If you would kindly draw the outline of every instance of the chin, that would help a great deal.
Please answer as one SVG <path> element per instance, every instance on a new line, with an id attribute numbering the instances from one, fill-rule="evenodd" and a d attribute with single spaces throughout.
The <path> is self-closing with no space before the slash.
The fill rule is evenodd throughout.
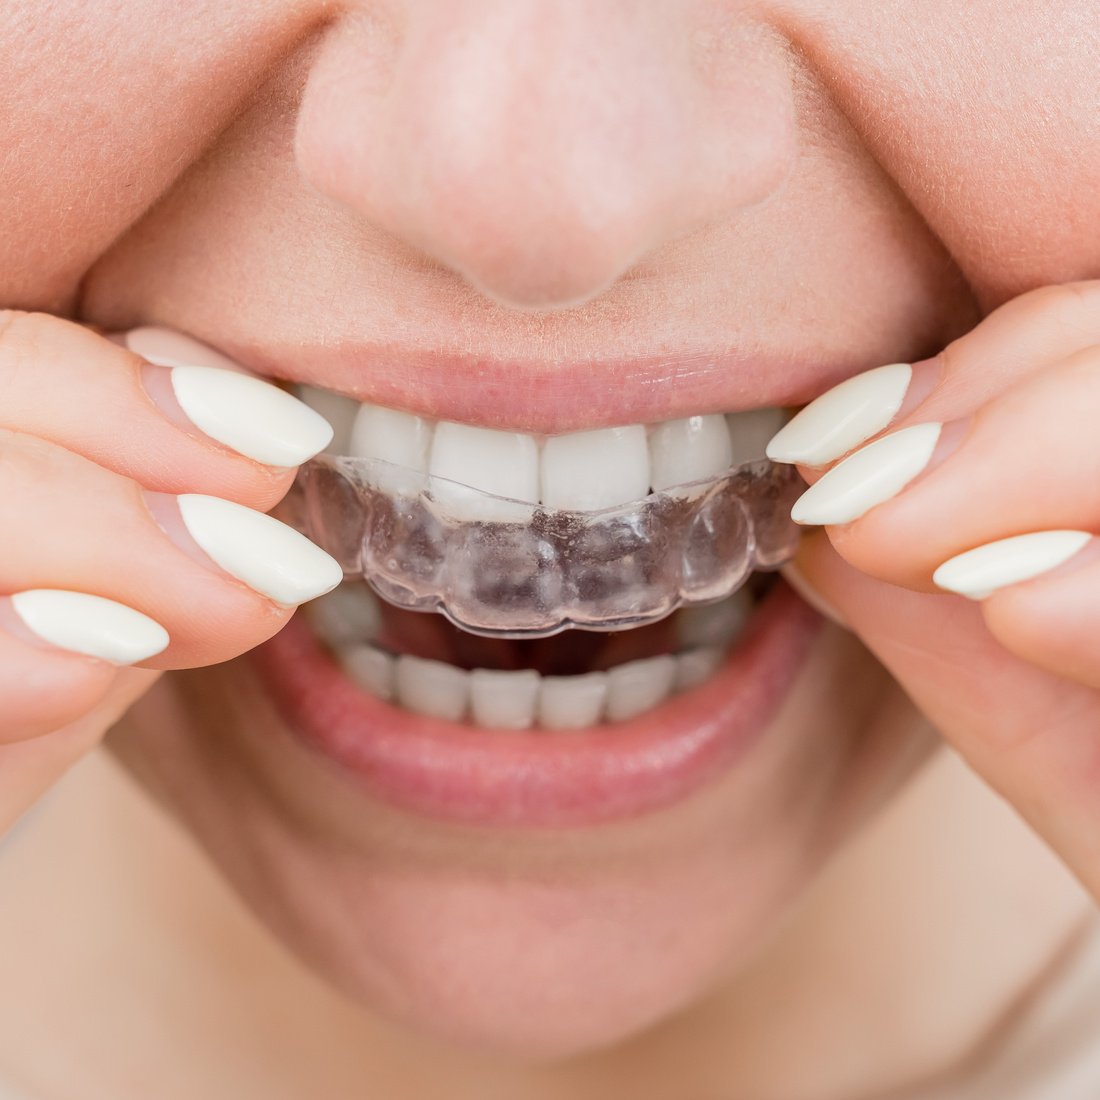
<path id="1" fill-rule="evenodd" d="M 741 700 L 740 714 L 750 709 L 736 662 L 781 658 L 794 667 L 775 680 L 765 719 L 674 775 L 657 797 L 648 777 L 640 795 L 614 768 L 597 784 L 590 771 L 608 760 L 570 760 L 595 738 L 612 736 L 615 726 L 573 734 L 565 750 L 538 758 L 548 737 L 456 728 L 437 719 L 414 727 L 398 707 L 378 717 L 379 702 L 348 680 L 318 632 L 302 619 L 297 636 L 273 640 L 272 650 L 211 669 L 168 675 L 112 735 L 111 747 L 144 785 L 191 833 L 269 932 L 306 966 L 371 1017 L 444 1044 L 526 1060 L 558 1061 L 624 1042 L 687 1011 L 738 979 L 770 941 L 856 823 L 904 782 L 895 760 L 915 755 L 905 736 L 874 719 L 893 684 L 851 635 L 819 619 L 791 590 L 774 587 L 772 612 L 786 621 L 781 655 L 740 651 L 767 645 L 775 624 L 748 625 L 711 680 L 624 724 L 614 764 L 684 737 L 684 727 Z M 356 692 L 357 752 L 336 752 L 314 726 L 332 721 L 308 687 L 342 703 L 339 689 Z M 560 774 L 511 809 L 517 770 L 542 764 L 618 799 L 603 807 L 587 787 L 580 799 L 564 799 Z M 388 736 L 425 742 L 440 758 L 434 788 L 401 753 L 362 745 Z M 288 661 L 299 667 L 301 683 L 288 673 Z"/>

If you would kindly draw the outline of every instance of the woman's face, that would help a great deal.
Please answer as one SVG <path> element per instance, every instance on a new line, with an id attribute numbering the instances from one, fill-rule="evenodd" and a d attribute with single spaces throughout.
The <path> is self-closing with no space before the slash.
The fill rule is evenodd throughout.
<path id="1" fill-rule="evenodd" d="M 187 332 L 266 373 L 441 419 L 546 433 L 803 402 L 843 377 L 874 365 L 929 357 L 999 303 L 1032 286 L 1088 276 L 1100 214 L 1100 136 L 1095 88 L 1100 39 L 1094 1 L 830 0 L 561 3 L 550 0 L 134 0 L 118 5 L 10 0 L 0 11 L 0 196 L 9 215 L 0 242 L 3 303 L 69 312 L 112 330 L 157 323 Z M 268 925 L 329 979 L 386 1016 L 463 1042 L 548 1055 L 583 1050 L 641 1030 L 735 978 L 837 847 L 908 778 L 933 742 L 855 639 L 790 601 L 769 660 L 656 714 L 669 727 L 645 732 L 658 751 L 753 715 L 741 752 L 721 751 L 665 796 L 593 795 L 578 757 L 616 728 L 570 734 L 563 774 L 581 776 L 573 812 L 559 792 L 537 815 L 496 802 L 478 817 L 478 784 L 403 799 L 304 744 L 271 669 L 306 692 L 317 660 L 299 650 L 166 677 L 114 736 L 115 750 L 207 849 Z M 475 745 L 484 774 L 496 775 L 517 736 L 500 731 Z M 399 735 L 408 727 L 378 711 L 371 725 Z"/>

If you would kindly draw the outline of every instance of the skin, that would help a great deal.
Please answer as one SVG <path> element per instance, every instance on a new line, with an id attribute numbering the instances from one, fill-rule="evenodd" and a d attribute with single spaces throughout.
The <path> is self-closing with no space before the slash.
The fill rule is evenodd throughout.
<path id="1" fill-rule="evenodd" d="M 961 382 L 936 391 L 914 419 L 969 417 L 1001 400 L 978 460 L 964 446 L 876 515 L 806 541 L 801 572 L 858 635 L 829 625 L 760 751 L 736 771 L 663 814 L 587 833 L 484 835 L 400 815 L 327 778 L 283 733 L 244 663 L 230 660 L 279 628 L 287 613 L 186 555 L 146 523 L 137 491 L 208 492 L 266 509 L 290 479 L 179 430 L 136 396 L 135 360 L 90 332 L 53 318 L 8 317 L 0 337 L 7 401 L 4 496 L 4 592 L 52 582 L 112 596 L 165 622 L 174 644 L 147 668 L 119 672 L 3 635 L 0 812 L 10 822 L 112 727 L 110 746 L 144 794 L 99 761 L 74 774 L 10 858 L 0 938 L 6 989 L 0 1067 L 45 1094 L 144 1095 L 133 1082 L 153 1072 L 179 1095 L 342 1095 L 388 1076 L 392 1095 L 611 1095 L 857 1096 L 955 1073 L 1063 948 L 1091 906 L 1067 871 L 987 787 L 942 750 L 928 720 L 1096 891 L 1100 870 L 1091 848 L 1097 670 L 1053 649 L 1072 610 L 1078 638 L 1090 636 L 1087 573 L 1036 582 L 978 606 L 931 595 L 930 570 L 952 552 L 1037 522 L 997 476 L 1023 435 L 1063 447 L 1043 525 L 1100 527 L 1075 468 L 1088 460 L 1090 380 L 1065 365 L 1100 340 L 1096 287 L 1025 293 L 1097 274 L 1100 143 L 1093 82 L 1100 41 L 1092 4 L 898 3 L 555 5 L 539 0 L 173 4 L 144 0 L 116 6 L 5 4 L 0 20 L 3 209 L 18 212 L 0 237 L 0 302 L 113 329 L 162 323 L 234 352 L 258 341 L 286 375 L 349 390 L 396 382 L 367 354 L 339 380 L 315 366 L 309 348 L 392 346 L 522 361 L 551 387 L 560 364 L 729 348 L 816 366 L 798 401 L 863 368 L 940 353 Z M 848 1056 L 890 1005 L 900 1023 L 855 1066 Z M 229 1049 L 195 1065 L 213 1019 Z M 143 1044 L 131 1038 L 153 1005 L 166 1025 Z M 1038 400 L 1082 415 L 1033 420 L 1026 409 Z M 74 987 L 105 1011 L 66 1016 Z M 977 476 L 989 488 L 977 505 L 956 490 Z M 64 1065 L 56 1057 L 57 1020 L 74 1040 Z M 202 858 L 165 823 L 162 808 L 198 843 Z M 96 960 L 121 959 L 109 981 Z M 961 950 L 945 928 L 971 931 Z"/>

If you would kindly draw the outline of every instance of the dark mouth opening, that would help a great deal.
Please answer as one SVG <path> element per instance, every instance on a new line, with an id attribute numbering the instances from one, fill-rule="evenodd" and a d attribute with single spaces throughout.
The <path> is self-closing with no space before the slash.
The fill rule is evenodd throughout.
<path id="1" fill-rule="evenodd" d="M 601 632 L 572 629 L 550 637 L 525 640 L 491 638 L 468 633 L 438 614 L 410 611 L 380 601 L 381 625 L 372 644 L 395 655 L 407 655 L 440 661 L 464 670 L 485 669 L 512 671 L 530 669 L 549 676 L 572 676 L 594 671 L 604 671 L 627 662 L 679 652 L 704 645 L 724 648 L 732 639 L 732 615 L 744 613 L 735 610 L 733 600 L 743 607 L 745 592 L 755 605 L 775 585 L 777 573 L 755 572 L 739 593 L 717 604 L 680 609 L 659 622 L 619 631 Z"/>

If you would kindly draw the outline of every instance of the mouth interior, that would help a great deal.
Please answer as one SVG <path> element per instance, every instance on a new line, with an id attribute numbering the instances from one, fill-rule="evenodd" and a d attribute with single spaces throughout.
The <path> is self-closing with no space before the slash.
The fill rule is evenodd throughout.
<path id="1" fill-rule="evenodd" d="M 703 647 L 724 649 L 737 639 L 749 611 L 774 585 L 778 574 L 758 572 L 735 596 L 709 605 L 681 609 L 655 623 L 614 631 L 569 630 L 552 636 L 529 639 L 496 638 L 468 632 L 437 613 L 410 611 L 381 600 L 377 601 L 377 619 L 365 641 L 395 657 L 406 656 L 441 662 L 463 670 L 487 669 L 503 671 L 533 670 L 544 676 L 578 676 L 597 671 L 606 671 L 626 663 Z"/>

